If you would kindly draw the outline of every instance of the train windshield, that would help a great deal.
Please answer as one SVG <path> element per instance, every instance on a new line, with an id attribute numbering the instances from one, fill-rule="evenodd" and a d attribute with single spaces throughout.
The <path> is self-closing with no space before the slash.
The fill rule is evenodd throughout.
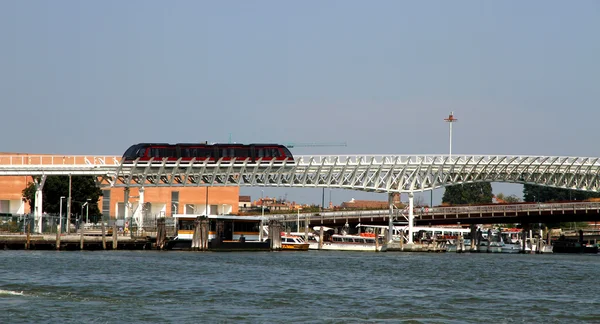
<path id="1" fill-rule="evenodd" d="M 139 144 L 137 145 L 133 145 L 127 149 L 123 156 L 124 157 L 134 157 L 137 151 L 140 146 Z"/>
<path id="2" fill-rule="evenodd" d="M 288 147 L 282 146 L 282 148 L 285 154 L 285 156 L 291 159 L 293 155 L 292 155 L 291 151 L 287 148 Z"/>

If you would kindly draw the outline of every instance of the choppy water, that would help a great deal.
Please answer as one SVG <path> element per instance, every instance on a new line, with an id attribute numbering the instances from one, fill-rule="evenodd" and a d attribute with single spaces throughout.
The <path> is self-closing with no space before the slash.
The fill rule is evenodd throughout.
<path id="1" fill-rule="evenodd" d="M 215 253 L 132 251 L 68 252 L 35 251 L 0 251 L 0 323 L 144 323 L 165 322 L 196 323 L 211 322 L 272 323 L 295 322 L 334 323 L 377 323 L 381 322 L 444 323 L 600 323 L 600 299 L 598 279 L 600 272 L 600 255 L 543 255 L 367 253 L 312 251 L 307 252 Z"/>

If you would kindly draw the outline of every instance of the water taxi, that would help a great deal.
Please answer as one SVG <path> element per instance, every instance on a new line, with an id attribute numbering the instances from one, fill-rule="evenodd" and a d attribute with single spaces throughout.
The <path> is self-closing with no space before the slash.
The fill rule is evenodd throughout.
<path id="1" fill-rule="evenodd" d="M 308 251 L 310 244 L 306 242 L 305 241 L 302 237 L 295 235 L 289 235 L 285 233 L 282 233 L 281 238 L 281 250 L 285 250 Z"/>
<path id="2" fill-rule="evenodd" d="M 350 251 L 385 251 L 384 236 L 382 235 L 377 236 L 371 232 L 356 234 L 349 234 L 344 230 L 338 234 L 328 234 L 334 229 L 330 228 L 324 227 L 324 232 L 328 233 L 324 237 L 322 244 L 319 244 L 319 237 L 314 236 L 315 241 L 310 243 L 310 249 L 319 249 L 319 245 L 321 250 Z M 320 231 L 320 226 L 315 226 L 312 230 Z"/>

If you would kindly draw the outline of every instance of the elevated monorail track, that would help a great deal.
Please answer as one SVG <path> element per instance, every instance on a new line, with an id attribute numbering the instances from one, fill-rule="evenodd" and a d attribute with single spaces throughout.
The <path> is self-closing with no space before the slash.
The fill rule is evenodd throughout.
<path id="1" fill-rule="evenodd" d="M 244 160 L 193 161 L 135 161 L 125 164 L 116 156 L 0 156 L 0 175 L 26 175 L 35 176 L 58 175 L 92 175 L 98 177 L 98 185 L 102 187 L 169 187 L 192 186 L 226 186 L 321 187 L 391 193 L 398 192 L 418 192 L 455 184 L 478 182 L 505 182 L 535 184 L 546 186 L 597 192 L 600 188 L 600 158 L 570 157 L 467 155 L 458 156 L 436 155 L 347 155 L 343 156 L 296 156 L 293 161 L 272 161 L 268 162 Z"/>

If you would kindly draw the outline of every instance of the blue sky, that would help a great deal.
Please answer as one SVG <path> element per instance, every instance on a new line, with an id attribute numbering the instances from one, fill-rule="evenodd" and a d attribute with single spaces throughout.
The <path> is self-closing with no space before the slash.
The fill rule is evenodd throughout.
<path id="1" fill-rule="evenodd" d="M 597 144 L 597 122 L 600 118 L 600 1 L 168 1 L 4 1 L 0 2 L 0 103 L 2 119 L 0 151 L 71 154 L 120 154 L 134 142 L 228 142 L 230 134 L 236 142 L 348 142 L 348 147 L 294 148 L 294 154 L 443 154 L 448 152 L 448 126 L 443 120 L 452 110 L 460 121 L 454 125 L 453 154 L 494 154 L 600 156 Z M 299 201 L 321 202 L 321 189 L 264 189 L 266 193 Z M 333 190 L 334 204 L 353 198 L 386 199 L 381 195 Z M 522 189 L 514 185 L 494 185 L 495 192 L 518 193 Z M 260 195 L 260 189 L 242 189 L 242 194 Z M 436 191 L 436 201 L 443 191 Z"/>

